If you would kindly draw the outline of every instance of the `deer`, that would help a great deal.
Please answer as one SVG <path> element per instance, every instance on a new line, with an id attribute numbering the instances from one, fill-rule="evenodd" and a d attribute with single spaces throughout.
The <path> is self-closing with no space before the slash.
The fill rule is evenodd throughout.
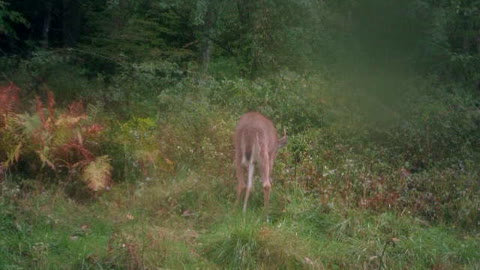
<path id="1" fill-rule="evenodd" d="M 286 145 L 287 141 L 286 131 L 284 129 L 284 136 L 279 140 L 276 129 L 272 121 L 263 115 L 257 112 L 249 112 L 241 116 L 236 128 L 234 137 L 235 151 L 235 158 L 236 174 L 238 182 L 236 190 L 236 199 L 235 204 L 237 206 L 244 191 L 245 195 L 243 205 L 243 213 L 246 212 L 248 200 L 253 186 L 253 182 L 255 162 L 260 171 L 261 179 L 263 184 L 264 202 L 264 210 L 268 209 L 270 194 L 272 183 L 271 175 L 277 153 L 280 148 Z M 244 175 L 245 169 L 248 173 L 248 180 L 246 184 Z"/>

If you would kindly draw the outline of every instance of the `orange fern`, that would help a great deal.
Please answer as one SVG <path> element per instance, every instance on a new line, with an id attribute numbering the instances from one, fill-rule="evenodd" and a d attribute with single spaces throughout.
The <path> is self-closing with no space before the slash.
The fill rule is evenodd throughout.
<path id="1" fill-rule="evenodd" d="M 44 111 L 45 108 L 41 99 L 37 96 L 35 99 L 36 108 L 36 112 L 39 117 L 40 121 L 44 127 L 47 121 L 47 118 Z"/>
<path id="2" fill-rule="evenodd" d="M 69 105 L 68 110 L 68 114 L 72 116 L 77 116 L 84 115 L 85 113 L 85 109 L 84 105 L 82 101 L 76 101 Z"/>
<path id="3" fill-rule="evenodd" d="M 104 127 L 98 124 L 94 124 L 86 128 L 86 134 L 91 135 L 95 135 L 101 132 L 102 130 L 103 132 Z"/>
<path id="4" fill-rule="evenodd" d="M 1 171 L 6 169 L 19 160 L 24 153 L 35 153 L 44 167 L 45 165 L 56 171 L 60 167 L 66 168 L 69 172 L 80 171 L 82 179 L 92 191 L 97 191 L 107 188 L 111 180 L 111 168 L 109 156 L 96 157 L 89 147 L 104 128 L 102 125 L 87 123 L 88 116 L 82 101 L 78 101 L 71 104 L 66 111 L 56 112 L 56 103 L 54 94 L 50 91 L 47 92 L 47 98 L 44 102 L 40 97 L 35 97 L 35 113 L 16 114 L 14 111 L 19 103 L 19 88 L 12 83 L 7 86 L 0 86 L 0 140 L 0 155 L 0 177 L 2 177 Z M 12 138 L 19 138 L 13 144 Z"/>
<path id="5" fill-rule="evenodd" d="M 55 115 L 55 100 L 54 95 L 52 91 L 48 91 L 47 94 L 48 110 L 50 119 L 53 119 Z"/>
<path id="6" fill-rule="evenodd" d="M 16 86 L 13 82 L 10 82 L 9 85 L 5 86 L 0 86 L 0 127 L 5 126 L 7 121 L 6 120 L 9 114 L 13 113 L 15 109 L 19 104 L 19 96 L 20 88 Z"/>

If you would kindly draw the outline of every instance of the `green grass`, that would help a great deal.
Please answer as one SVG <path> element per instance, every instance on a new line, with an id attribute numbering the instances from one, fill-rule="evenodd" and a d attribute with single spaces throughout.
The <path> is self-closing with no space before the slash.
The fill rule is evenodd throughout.
<path id="1" fill-rule="evenodd" d="M 465 112 L 479 112 L 473 100 L 429 85 L 426 90 L 412 82 L 398 98 L 403 106 L 387 108 L 375 99 L 365 104 L 367 97 L 353 90 L 347 92 L 320 77 L 307 78 L 287 73 L 277 78 L 253 81 L 234 79 L 200 81 L 190 77 L 161 92 L 157 101 L 149 101 L 149 108 L 158 108 L 157 115 L 132 101 L 142 112 L 123 107 L 128 113 L 121 117 L 115 113 L 118 108 L 99 108 L 95 115 L 106 128 L 97 145 L 97 154 L 109 154 L 114 166 L 112 190 L 93 196 L 81 189 L 81 183 L 73 184 L 67 180 L 75 180 L 75 172 L 68 175 L 60 170 L 54 173 L 49 168 L 22 171 L 31 160 L 27 158 L 13 167 L 0 185 L 0 269 L 473 269 L 480 269 L 479 191 L 478 115 Z M 239 115 L 248 110 L 258 110 L 272 118 L 279 129 L 287 128 L 290 142 L 278 155 L 275 165 L 271 205 L 267 215 L 263 211 L 263 198 L 261 184 L 257 180 L 245 215 L 233 205 L 236 183 L 232 161 L 232 133 Z M 143 158 L 149 154 L 156 159 L 145 171 L 139 169 Z"/>
<path id="2" fill-rule="evenodd" d="M 389 211 L 377 212 L 353 208 L 348 209 L 320 203 L 314 196 L 307 194 L 295 184 L 280 185 L 274 188 L 272 208 L 267 216 L 263 213 L 261 205 L 261 193 L 256 189 L 246 216 L 232 206 L 234 189 L 218 192 L 225 180 L 198 176 L 192 173 L 187 173 L 180 177 L 154 181 L 144 185 L 122 184 L 98 199 L 83 203 L 72 200 L 61 190 L 36 191 L 28 193 L 23 197 L 11 195 L 5 189 L 0 206 L 0 269 L 248 269 L 478 269 L 480 265 L 480 235 L 474 231 L 469 232 L 444 225 L 428 223 L 407 213 L 401 214 Z"/>

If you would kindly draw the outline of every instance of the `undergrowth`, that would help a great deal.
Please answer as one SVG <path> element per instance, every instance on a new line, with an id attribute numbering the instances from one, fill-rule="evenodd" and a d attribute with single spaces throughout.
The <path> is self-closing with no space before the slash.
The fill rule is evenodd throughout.
<path id="1" fill-rule="evenodd" d="M 479 266 L 480 240 L 477 235 L 440 225 L 436 225 L 418 217 L 392 211 L 378 212 L 368 210 L 337 207 L 319 204 L 318 198 L 295 187 L 294 183 L 276 187 L 276 201 L 290 201 L 284 206 L 278 204 L 272 205 L 272 214 L 264 215 L 261 208 L 261 194 L 254 193 L 253 207 L 244 216 L 239 209 L 234 209 L 230 199 L 224 194 L 216 192 L 219 183 L 208 178 L 187 174 L 183 177 L 152 182 L 145 186 L 135 187 L 128 183 L 122 184 L 95 202 L 80 204 L 67 197 L 60 188 L 30 193 L 26 198 L 14 192 L 15 185 L 3 187 L 0 214 L 2 218 L 0 229 L 2 233 L 0 266 L 5 269 L 39 268 L 44 269 L 150 269 L 158 267 L 176 269 L 191 268 L 214 269 L 392 269 L 474 269 Z M 206 182 L 198 187 L 197 181 Z M 194 202 L 182 195 L 194 198 Z"/>
<path id="2" fill-rule="evenodd" d="M 0 269 L 382 269 L 480 269 L 480 209 L 479 131 L 480 115 L 473 93 L 451 86 L 441 88 L 424 78 L 406 81 L 403 86 L 405 91 L 397 94 L 397 101 L 389 103 L 361 89 L 344 90 L 344 83 L 317 75 L 302 75 L 286 72 L 256 80 L 209 78 L 175 72 L 175 65 L 137 65 L 133 75 L 141 82 L 128 81 L 129 72 L 107 79 L 99 77 L 95 84 L 82 77 L 76 78 L 89 87 L 99 87 L 85 92 L 85 101 L 99 99 L 99 92 L 112 94 L 76 112 L 71 93 L 67 93 L 58 104 L 54 96 L 68 82 L 57 78 L 48 88 L 48 82 L 38 89 L 52 89 L 45 100 L 17 94 L 29 85 L 3 85 L 0 95 L 0 154 Z M 287 130 L 290 142 L 278 155 L 274 168 L 271 208 L 263 212 L 261 186 L 257 180 L 246 215 L 233 206 L 236 181 L 234 176 L 232 134 L 239 115 L 254 109 L 272 118 L 278 130 Z M 164 70 L 169 74 L 167 81 L 157 81 L 156 70 Z M 19 82 L 26 82 L 26 70 L 18 72 Z M 95 191 L 105 189 L 111 185 L 112 189 L 101 194 Z"/>

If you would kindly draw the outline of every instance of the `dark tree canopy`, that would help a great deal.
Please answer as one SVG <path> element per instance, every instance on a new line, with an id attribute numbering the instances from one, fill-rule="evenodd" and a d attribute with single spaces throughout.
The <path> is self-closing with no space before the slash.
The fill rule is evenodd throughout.
<path id="1" fill-rule="evenodd" d="M 74 48 L 119 61 L 139 62 L 143 59 L 160 58 L 176 62 L 193 61 L 199 64 L 204 73 L 212 69 L 210 62 L 227 61 L 238 68 L 239 74 L 254 77 L 262 73 L 288 68 L 294 70 L 309 70 L 337 65 L 343 70 L 345 64 L 358 62 L 355 58 L 369 65 L 406 66 L 429 72 L 439 72 L 457 79 L 475 81 L 479 79 L 476 63 L 480 50 L 480 21 L 477 16 L 480 5 L 479 1 L 434 1 L 418 0 L 398 1 L 390 0 L 342 1 L 244 0 L 173 0 L 165 1 L 143 0 L 139 1 L 129 0 L 108 1 L 102 0 L 70 0 L 24 1 L 2 0 L 0 4 L 0 49 L 4 55 L 19 54 L 26 55 L 37 48 Z"/>

